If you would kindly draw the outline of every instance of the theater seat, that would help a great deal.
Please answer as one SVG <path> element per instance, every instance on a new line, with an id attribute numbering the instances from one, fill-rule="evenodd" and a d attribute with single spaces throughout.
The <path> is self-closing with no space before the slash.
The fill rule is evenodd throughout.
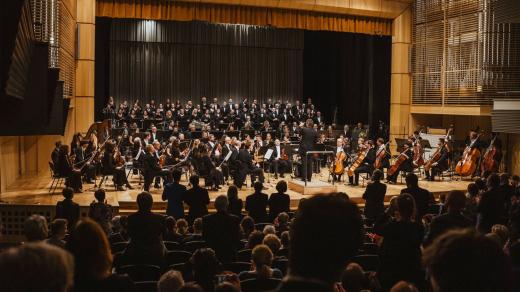
<path id="1" fill-rule="evenodd" d="M 231 263 L 227 263 L 223 265 L 223 270 L 230 271 L 235 273 L 238 274 L 243 271 L 249 271 L 251 268 L 251 264 L 248 262 L 233 262 Z"/>
<path id="2" fill-rule="evenodd" d="M 198 249 L 207 247 L 207 245 L 205 241 L 189 241 L 191 242 L 187 242 L 182 245 L 182 249 L 185 251 L 193 253 L 194 252 Z"/>
<path id="3" fill-rule="evenodd" d="M 377 271 L 379 267 L 380 263 L 379 256 L 377 255 L 358 255 L 351 261 L 357 263 L 366 271 Z"/>
<path id="4" fill-rule="evenodd" d="M 155 281 L 143 281 L 141 282 L 135 282 L 136 292 L 156 292 L 157 290 L 157 282 Z"/>
<path id="5" fill-rule="evenodd" d="M 251 257 L 252 251 L 251 249 L 244 249 L 237 252 L 237 260 L 241 262 L 249 262 L 251 261 Z"/>
<path id="6" fill-rule="evenodd" d="M 125 265 L 127 266 L 122 266 L 117 270 L 118 274 L 127 274 L 134 282 L 151 281 L 158 281 L 161 275 L 161 270 L 159 266 L 151 265 Z"/>
<path id="7" fill-rule="evenodd" d="M 288 260 L 284 258 L 280 258 L 282 259 L 275 259 L 273 262 L 272 267 L 275 268 L 279 269 L 285 277 L 287 270 L 288 264 Z"/>
<path id="8" fill-rule="evenodd" d="M 280 279 L 273 278 L 270 278 L 266 279 L 251 279 L 245 280 L 240 282 L 242 292 L 251 292 L 270 291 L 275 289 L 280 285 L 281 281 Z"/>
<path id="9" fill-rule="evenodd" d="M 119 242 L 111 244 L 111 248 L 112 254 L 118 253 L 119 252 L 123 252 L 126 248 L 128 244 L 128 242 Z"/>
<path id="10" fill-rule="evenodd" d="M 166 266 L 169 266 L 175 264 L 181 264 L 185 263 L 189 260 L 192 255 L 191 253 L 184 251 L 168 251 L 165 256 L 165 260 Z"/>
<path id="11" fill-rule="evenodd" d="M 170 241 L 164 241 L 164 244 L 167 250 L 170 251 L 177 251 L 182 250 L 181 247 L 181 246 L 178 242 Z"/>

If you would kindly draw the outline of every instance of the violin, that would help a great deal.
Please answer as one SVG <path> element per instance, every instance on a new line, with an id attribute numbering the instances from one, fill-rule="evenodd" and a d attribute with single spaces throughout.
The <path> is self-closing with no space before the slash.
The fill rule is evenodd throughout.
<path id="1" fill-rule="evenodd" d="M 281 148 L 281 159 L 283 160 L 287 160 L 285 161 L 289 160 L 289 158 L 285 150 L 285 148 Z"/>
<path id="2" fill-rule="evenodd" d="M 465 148 L 462 158 L 457 164 L 455 170 L 456 173 L 462 176 L 468 176 L 474 173 L 477 166 L 477 161 L 481 154 L 480 150 L 476 147 L 474 147 L 479 138 L 481 134 L 478 134 L 476 138 Z"/>
<path id="3" fill-rule="evenodd" d="M 361 146 L 356 159 L 347 170 L 348 176 L 352 176 L 354 175 L 354 171 L 360 166 L 368 153 L 369 149 L 369 147 L 363 146 L 362 148 Z"/>

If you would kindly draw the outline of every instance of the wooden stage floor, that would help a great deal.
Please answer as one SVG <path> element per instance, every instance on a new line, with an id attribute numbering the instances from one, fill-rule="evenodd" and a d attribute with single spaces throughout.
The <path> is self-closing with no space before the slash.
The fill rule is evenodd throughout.
<path id="1" fill-rule="evenodd" d="M 49 193 L 50 180 L 49 176 L 34 176 L 30 177 L 23 177 L 19 179 L 9 187 L 5 193 L 0 194 L 0 200 L 4 203 L 22 205 L 55 205 L 57 201 L 62 200 L 61 189 L 59 189 L 53 194 Z M 130 176 L 129 179 L 135 190 L 117 191 L 116 192 L 110 179 L 105 188 L 107 191 L 107 201 L 114 206 L 118 206 L 121 213 L 133 212 L 136 208 L 135 200 L 142 187 L 138 185 L 138 176 Z M 434 193 L 435 197 L 453 190 L 466 190 L 469 180 L 461 181 L 447 178 L 442 181 L 431 182 L 420 180 L 420 186 L 425 188 Z M 361 205 L 365 202 L 361 198 L 365 189 L 363 186 L 347 186 L 344 181 L 336 184 L 337 190 L 348 194 L 352 200 Z M 88 206 L 94 199 L 93 193 L 94 189 L 94 184 L 84 184 L 84 193 L 75 194 L 74 200 L 82 206 Z M 162 189 L 156 189 L 152 187 L 151 192 L 154 198 L 154 210 L 164 212 L 166 205 L 161 199 Z M 402 181 L 398 178 L 398 184 L 394 185 L 388 185 L 385 201 L 389 201 L 391 197 L 399 194 L 404 187 L 404 177 Z M 310 196 L 292 190 L 288 190 L 291 200 L 291 208 L 296 208 L 300 199 Z M 265 186 L 268 188 L 264 192 L 268 194 L 275 192 L 275 186 L 277 181 L 281 179 L 275 180 L 272 176 L 268 182 L 266 175 L 266 181 Z M 244 187 L 239 192 L 239 197 L 245 200 L 245 197 L 253 192 L 253 188 L 248 185 L 248 187 Z M 322 174 L 314 175 L 313 180 L 319 180 L 323 183 L 327 183 L 328 176 L 325 168 Z M 212 202 L 219 194 L 225 194 L 228 186 L 224 186 L 220 191 L 214 191 L 210 192 L 210 197 Z M 284 180 L 288 181 L 292 180 L 287 174 Z M 182 183 L 187 184 L 184 175 Z"/>

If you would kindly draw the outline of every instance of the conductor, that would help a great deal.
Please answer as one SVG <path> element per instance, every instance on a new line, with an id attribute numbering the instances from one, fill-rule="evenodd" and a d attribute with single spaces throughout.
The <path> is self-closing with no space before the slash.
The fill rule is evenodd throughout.
<path id="1" fill-rule="evenodd" d="M 305 123 L 305 127 L 300 129 L 301 140 L 298 151 L 302 160 L 303 166 L 302 177 L 304 181 L 311 181 L 312 173 L 312 156 L 307 156 L 306 153 L 314 150 L 314 146 L 318 138 L 318 133 L 313 127 L 313 119 L 307 119 Z"/>

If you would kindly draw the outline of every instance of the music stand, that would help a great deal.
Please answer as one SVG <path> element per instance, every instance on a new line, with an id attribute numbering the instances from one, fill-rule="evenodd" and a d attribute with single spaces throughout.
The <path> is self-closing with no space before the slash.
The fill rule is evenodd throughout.
<path id="1" fill-rule="evenodd" d="M 407 139 L 401 138 L 395 138 L 395 141 L 397 145 L 397 150 L 398 152 L 402 152 L 402 151 L 404 147 L 404 143 L 405 145 L 408 141 Z"/>
<path id="2" fill-rule="evenodd" d="M 420 142 L 421 147 L 424 149 L 431 149 L 432 147 L 429 141 L 430 140 L 425 139 L 421 139 Z"/>

